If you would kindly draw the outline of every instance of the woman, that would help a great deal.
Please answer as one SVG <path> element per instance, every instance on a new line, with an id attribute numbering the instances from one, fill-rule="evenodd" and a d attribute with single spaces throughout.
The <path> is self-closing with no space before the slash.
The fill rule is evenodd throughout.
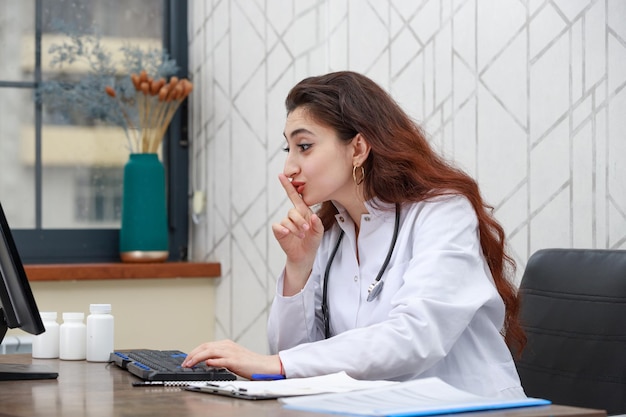
<path id="1" fill-rule="evenodd" d="M 339 72 L 301 80 L 285 99 L 288 114 L 285 129 L 287 160 L 279 179 L 293 205 L 285 218 L 271 229 L 286 255 L 286 266 L 279 280 L 268 324 L 271 355 L 257 355 L 228 340 L 203 344 L 189 354 L 186 367 L 204 360 L 208 365 L 223 366 L 247 378 L 254 372 L 281 373 L 289 377 L 304 377 L 343 371 L 358 379 L 408 380 L 434 375 L 457 387 L 480 395 L 520 397 L 524 395 L 507 343 L 518 352 L 526 341 L 518 322 L 518 303 L 515 288 L 507 278 L 515 265 L 505 252 L 504 232 L 483 201 L 475 181 L 443 160 L 431 149 L 422 131 L 378 85 L 359 73 Z M 309 207 L 320 205 L 316 212 Z"/>

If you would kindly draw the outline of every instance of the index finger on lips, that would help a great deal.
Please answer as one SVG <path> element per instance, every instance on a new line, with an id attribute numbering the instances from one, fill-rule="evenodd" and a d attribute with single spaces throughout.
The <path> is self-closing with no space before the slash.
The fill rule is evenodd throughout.
<path id="1" fill-rule="evenodd" d="M 311 213 L 310 209 L 304 202 L 302 198 L 286 176 L 283 173 L 279 174 L 279 179 L 288 197 L 296 209 L 303 214 L 307 213 Z"/>

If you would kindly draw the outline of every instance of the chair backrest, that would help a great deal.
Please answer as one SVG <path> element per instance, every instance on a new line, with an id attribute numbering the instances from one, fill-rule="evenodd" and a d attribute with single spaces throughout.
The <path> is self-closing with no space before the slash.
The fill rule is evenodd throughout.
<path id="1" fill-rule="evenodd" d="M 520 358 L 515 359 L 522 384 L 528 396 L 548 399 L 556 404 L 605 409 L 609 415 L 626 413 L 626 251 L 619 250 L 571 249 L 545 249 L 536 252 L 530 257 L 520 284 L 521 320 L 529 341 Z"/>

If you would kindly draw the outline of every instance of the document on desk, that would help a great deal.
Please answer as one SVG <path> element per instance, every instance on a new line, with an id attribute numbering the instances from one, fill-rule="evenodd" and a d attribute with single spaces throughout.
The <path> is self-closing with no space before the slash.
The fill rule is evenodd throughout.
<path id="1" fill-rule="evenodd" d="M 302 396 L 325 393 L 339 393 L 365 389 L 376 388 L 397 384 L 397 382 L 389 381 L 364 381 L 351 378 L 344 372 L 341 372 L 322 376 L 305 378 L 292 378 L 269 381 L 212 381 L 208 383 L 190 383 L 185 389 L 190 391 L 228 396 L 237 398 L 254 400 L 261 399 L 269 399 L 293 396 Z"/>
<path id="2" fill-rule="evenodd" d="M 341 393 L 314 395 L 305 397 L 283 398 L 278 399 L 286 408 L 324 413 L 343 414 L 358 416 L 401 416 L 405 417 L 414 416 L 424 416 L 486 410 L 490 410 L 545 405 L 549 405 L 551 401 L 535 398 L 503 399 L 478 396 L 458 389 L 437 378 L 425 378 L 416 380 L 362 390 Z"/>

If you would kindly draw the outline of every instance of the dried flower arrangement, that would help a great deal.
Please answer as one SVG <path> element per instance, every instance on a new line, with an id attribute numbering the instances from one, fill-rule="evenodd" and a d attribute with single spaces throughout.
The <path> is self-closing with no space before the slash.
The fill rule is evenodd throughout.
<path id="1" fill-rule="evenodd" d="M 135 95 L 130 97 L 126 96 L 118 97 L 117 93 L 112 86 L 106 86 L 105 90 L 108 95 L 116 100 L 126 124 L 134 133 L 135 148 L 138 152 L 147 153 L 156 153 L 161 145 L 164 135 L 175 113 L 179 106 L 192 90 L 192 83 L 186 79 L 179 79 L 173 75 L 167 83 L 164 77 L 157 80 L 148 75 L 144 69 L 139 74 L 131 74 L 130 77 L 135 90 Z M 138 129 L 127 112 L 127 108 L 136 108 L 138 112 Z"/>
<path id="2" fill-rule="evenodd" d="M 177 108 L 193 88 L 190 81 L 172 76 L 179 70 L 175 61 L 169 58 L 163 49 L 142 49 L 136 46 L 126 45 L 120 48 L 122 62 L 115 62 L 111 51 L 106 50 L 99 35 L 80 33 L 63 33 L 68 37 L 63 43 L 52 45 L 48 52 L 52 55 L 51 66 L 62 70 L 73 65 L 81 65 L 87 69 L 78 80 L 72 81 L 57 79 L 42 81 L 37 89 L 38 99 L 46 105 L 47 109 L 64 115 L 77 112 L 91 120 L 117 125 L 123 128 L 126 134 L 130 153 L 157 152 L 167 128 Z"/>

